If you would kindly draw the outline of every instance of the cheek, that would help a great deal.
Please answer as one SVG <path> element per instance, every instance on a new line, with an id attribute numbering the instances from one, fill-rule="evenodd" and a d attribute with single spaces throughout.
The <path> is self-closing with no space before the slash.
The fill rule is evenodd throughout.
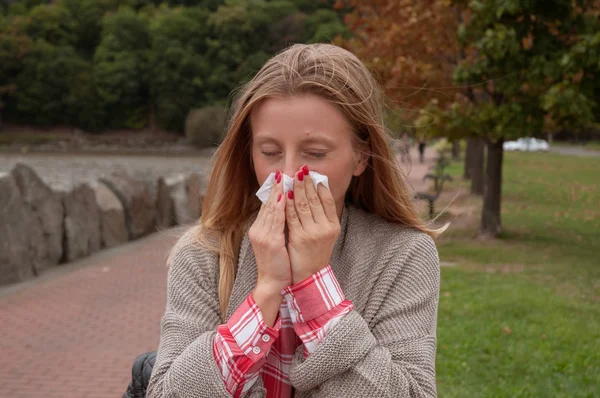
<path id="1" fill-rule="evenodd" d="M 317 171 L 328 176 L 329 184 L 332 194 L 335 200 L 338 201 L 344 198 L 351 181 L 353 173 L 353 164 L 348 164 L 344 166 L 340 166 L 338 163 L 334 163 L 324 171 L 318 170 Z"/>
<path id="2" fill-rule="evenodd" d="M 271 172 L 271 167 L 267 164 L 259 157 L 253 156 L 253 163 L 254 171 L 256 175 L 257 181 L 259 185 L 262 185 Z"/>

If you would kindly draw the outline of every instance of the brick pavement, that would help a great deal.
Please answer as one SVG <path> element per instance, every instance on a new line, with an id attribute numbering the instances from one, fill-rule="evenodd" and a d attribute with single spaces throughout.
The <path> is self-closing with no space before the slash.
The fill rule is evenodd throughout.
<path id="1" fill-rule="evenodd" d="M 103 251 L 88 258 L 50 270 L 34 280 L 18 285 L 0 288 L 0 351 L 3 355 L 0 371 L 0 398 L 62 398 L 79 397 L 98 398 L 121 397 L 129 381 L 132 362 L 138 354 L 157 349 L 161 318 L 165 310 L 167 269 L 165 263 L 170 248 L 184 228 L 167 230 L 117 248 Z M 427 172 L 431 159 L 424 165 L 419 165 L 417 153 L 412 151 L 413 164 L 404 168 L 414 189 L 423 190 L 422 176 Z"/>
<path id="2" fill-rule="evenodd" d="M 0 351 L 3 357 L 0 369 L 0 397 L 24 398 L 119 397 L 123 394 L 130 379 L 131 366 L 135 357 L 144 352 L 157 349 L 161 317 L 165 309 L 167 269 L 165 263 L 168 251 L 183 229 L 179 228 L 158 233 L 115 249 L 104 251 L 84 260 L 59 267 L 31 282 L 0 289 Z"/>

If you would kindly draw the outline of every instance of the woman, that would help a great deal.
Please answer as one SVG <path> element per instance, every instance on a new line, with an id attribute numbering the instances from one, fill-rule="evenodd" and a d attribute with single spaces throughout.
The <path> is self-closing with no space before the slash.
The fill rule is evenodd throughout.
<path id="1" fill-rule="evenodd" d="M 426 230 L 412 206 L 409 193 L 388 145 L 383 123 L 381 96 L 371 75 L 354 55 L 334 45 L 294 45 L 268 61 L 237 98 L 226 137 L 215 155 L 215 163 L 203 205 L 200 223 L 179 240 L 170 256 L 167 307 L 161 325 L 160 344 L 147 395 L 153 397 L 435 397 L 436 320 L 439 290 L 439 262 L 432 236 L 438 232 Z M 272 172 L 277 174 L 267 203 L 262 205 L 255 194 Z M 330 190 L 323 184 L 314 185 L 310 170 L 327 176 Z M 293 177 L 293 190 L 285 193 L 283 188 L 283 175 Z"/>

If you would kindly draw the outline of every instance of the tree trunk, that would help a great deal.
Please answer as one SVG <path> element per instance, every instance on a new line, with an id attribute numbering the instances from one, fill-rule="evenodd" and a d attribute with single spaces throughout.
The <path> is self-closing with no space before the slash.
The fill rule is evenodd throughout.
<path id="1" fill-rule="evenodd" d="M 474 137 L 467 137 L 467 141 L 465 153 L 464 164 L 464 170 L 463 179 L 467 180 L 470 179 L 470 157 L 472 153 L 473 149 L 473 143 Z"/>
<path id="2" fill-rule="evenodd" d="M 469 174 L 471 178 L 471 194 L 478 195 L 483 195 L 485 185 L 484 170 L 485 148 L 485 143 L 483 139 L 479 137 L 472 137 L 471 152 L 469 162 Z"/>
<path id="3" fill-rule="evenodd" d="M 480 231 L 480 236 L 495 238 L 501 233 L 501 195 L 502 177 L 503 155 L 503 139 L 499 139 L 498 142 L 488 142 L 487 163 L 487 182 L 484 197 L 481 222 Z"/>
<path id="4" fill-rule="evenodd" d="M 453 159 L 457 161 L 460 160 L 460 140 L 457 139 L 452 142 L 452 155 Z"/>

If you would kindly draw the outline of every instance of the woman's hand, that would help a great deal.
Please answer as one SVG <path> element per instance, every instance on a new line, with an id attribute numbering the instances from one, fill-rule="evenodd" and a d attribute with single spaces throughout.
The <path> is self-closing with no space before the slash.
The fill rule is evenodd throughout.
<path id="1" fill-rule="evenodd" d="M 262 205 L 255 221 L 249 230 L 248 234 L 255 256 L 257 264 L 257 291 L 267 296 L 279 296 L 280 290 L 292 284 L 292 277 L 288 252 L 286 248 L 284 231 L 285 225 L 285 205 L 286 201 L 283 192 L 282 175 L 278 170 L 268 202 Z"/>
<path id="2" fill-rule="evenodd" d="M 294 177 L 294 190 L 289 192 L 286 208 L 286 217 L 289 234 L 288 250 L 290 258 L 292 271 L 292 279 L 294 284 L 300 282 L 328 265 L 336 241 L 340 233 L 340 226 L 334 199 L 330 191 L 323 184 L 319 184 L 317 191 L 309 174 L 307 165 L 303 167 Z"/>

